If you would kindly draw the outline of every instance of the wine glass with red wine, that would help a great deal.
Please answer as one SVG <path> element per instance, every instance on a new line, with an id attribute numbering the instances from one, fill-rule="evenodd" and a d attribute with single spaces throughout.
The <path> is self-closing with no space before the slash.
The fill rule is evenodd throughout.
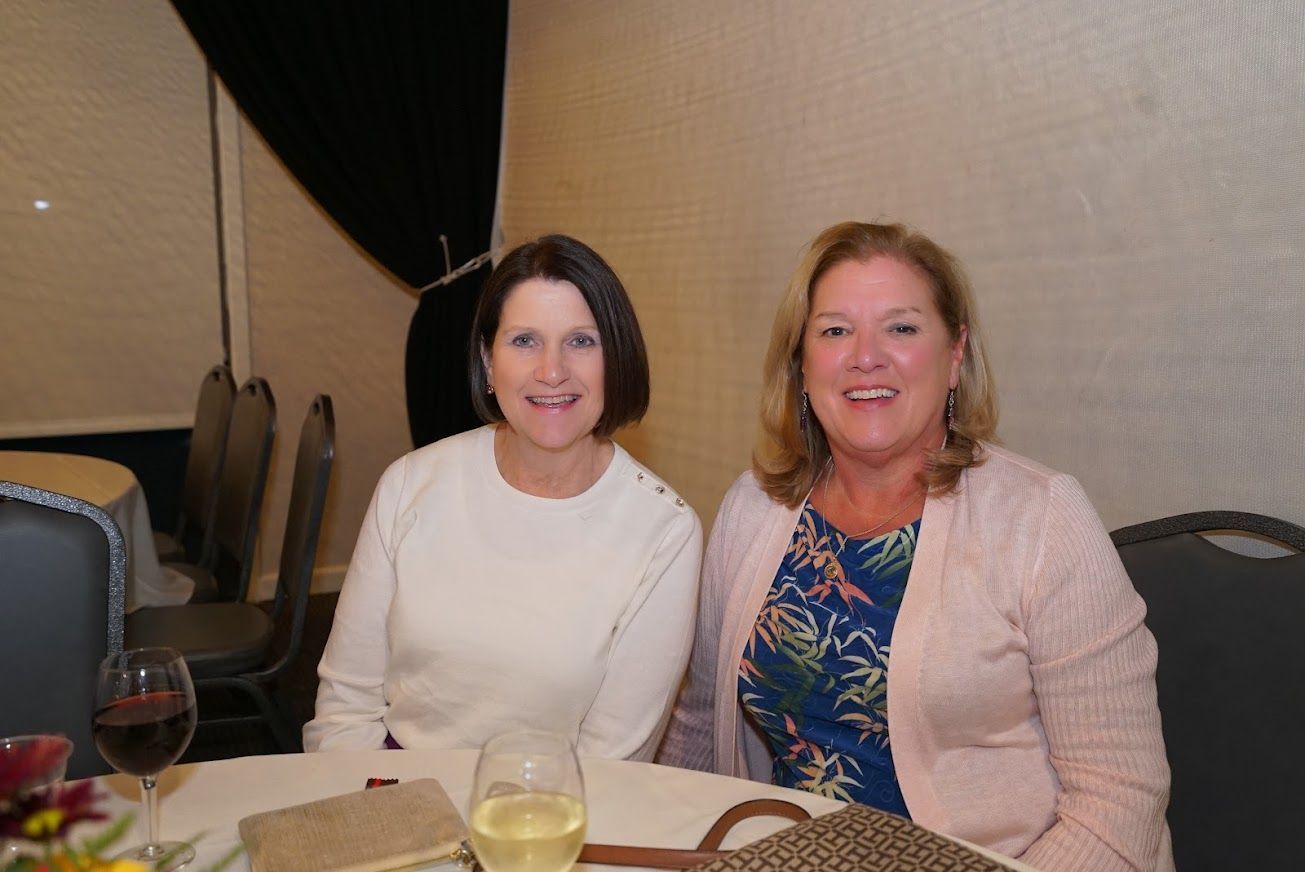
<path id="1" fill-rule="evenodd" d="M 141 648 L 110 655 L 99 666 L 93 734 L 100 755 L 116 770 L 141 779 L 142 803 L 148 829 L 148 842 L 123 853 L 119 858 L 134 860 L 158 870 L 175 870 L 194 859 L 194 847 L 184 842 L 159 842 L 158 832 L 157 776 L 183 754 L 194 734 L 197 717 L 194 687 L 186 664 L 180 652 L 170 648 Z"/>

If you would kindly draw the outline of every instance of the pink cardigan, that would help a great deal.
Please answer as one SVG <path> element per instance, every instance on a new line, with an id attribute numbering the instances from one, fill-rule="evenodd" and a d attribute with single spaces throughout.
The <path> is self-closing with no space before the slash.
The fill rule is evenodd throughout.
<path id="1" fill-rule="evenodd" d="M 999 448 L 988 448 L 986 462 L 963 473 L 957 493 L 927 500 L 911 573 L 894 631 L 887 695 L 893 756 L 903 796 L 914 820 L 935 831 L 965 839 L 1045 870 L 1172 869 L 1166 817 L 1169 779 L 1155 691 L 1156 647 L 1142 620 L 1145 612 L 1087 495 L 1075 480 Z M 737 690 L 739 662 L 759 609 L 791 537 L 799 511 L 773 502 L 746 472 L 725 496 L 708 544 L 690 673 L 659 755 L 659 762 L 767 781 L 772 759 L 758 732 L 740 713 Z"/>

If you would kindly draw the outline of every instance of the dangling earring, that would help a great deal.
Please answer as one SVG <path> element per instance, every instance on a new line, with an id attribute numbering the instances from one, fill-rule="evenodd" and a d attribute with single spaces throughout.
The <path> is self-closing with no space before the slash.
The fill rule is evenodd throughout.
<path id="1" fill-rule="evenodd" d="M 954 431 L 956 427 L 954 416 L 955 396 L 955 389 L 949 389 L 946 412 L 947 428 L 950 431 Z"/>
<path id="2" fill-rule="evenodd" d="M 486 389 L 488 395 L 492 395 L 495 393 L 495 389 L 493 385 L 489 384 Z"/>
<path id="3" fill-rule="evenodd" d="M 799 417 L 799 423 L 800 431 L 806 432 L 808 428 L 808 396 L 805 390 L 802 394 L 802 404 Z"/>

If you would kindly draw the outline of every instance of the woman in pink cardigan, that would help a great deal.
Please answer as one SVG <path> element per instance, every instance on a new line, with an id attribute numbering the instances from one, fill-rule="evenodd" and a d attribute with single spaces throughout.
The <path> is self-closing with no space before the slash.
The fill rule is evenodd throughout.
<path id="1" fill-rule="evenodd" d="M 993 446 L 997 407 L 967 281 L 958 262 L 930 240 L 901 226 L 846 223 L 826 229 L 811 244 L 779 307 L 765 364 L 762 448 L 723 500 L 708 546 L 690 672 L 658 759 L 665 763 L 764 780 L 875 806 L 1044 869 L 1171 869 L 1166 814 L 1169 780 L 1154 686 L 1156 651 L 1138 598 L 1093 507 L 1075 479 Z"/>

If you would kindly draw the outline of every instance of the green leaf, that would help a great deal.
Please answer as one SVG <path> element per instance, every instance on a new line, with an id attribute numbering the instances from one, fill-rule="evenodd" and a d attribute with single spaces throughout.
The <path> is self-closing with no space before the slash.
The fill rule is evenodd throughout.
<path id="1" fill-rule="evenodd" d="M 161 870 L 168 869 L 171 865 L 173 860 L 188 848 L 192 846 L 194 841 L 199 837 L 197 837 L 187 842 L 179 842 L 170 850 L 164 853 L 158 860 L 154 861 L 153 868 L 156 870 Z"/>
<path id="2" fill-rule="evenodd" d="M 188 847 L 196 844 L 208 834 L 201 831 L 185 841 L 179 844 L 171 851 L 166 853 L 153 864 L 156 870 L 167 868 L 176 857 Z M 219 872 L 227 867 L 244 852 L 244 844 L 239 844 L 203 872 Z"/>
<path id="3" fill-rule="evenodd" d="M 137 815 L 133 812 L 125 815 L 117 820 L 107 828 L 96 835 L 86 839 L 82 844 L 82 853 L 98 856 L 123 837 L 135 822 Z"/>

